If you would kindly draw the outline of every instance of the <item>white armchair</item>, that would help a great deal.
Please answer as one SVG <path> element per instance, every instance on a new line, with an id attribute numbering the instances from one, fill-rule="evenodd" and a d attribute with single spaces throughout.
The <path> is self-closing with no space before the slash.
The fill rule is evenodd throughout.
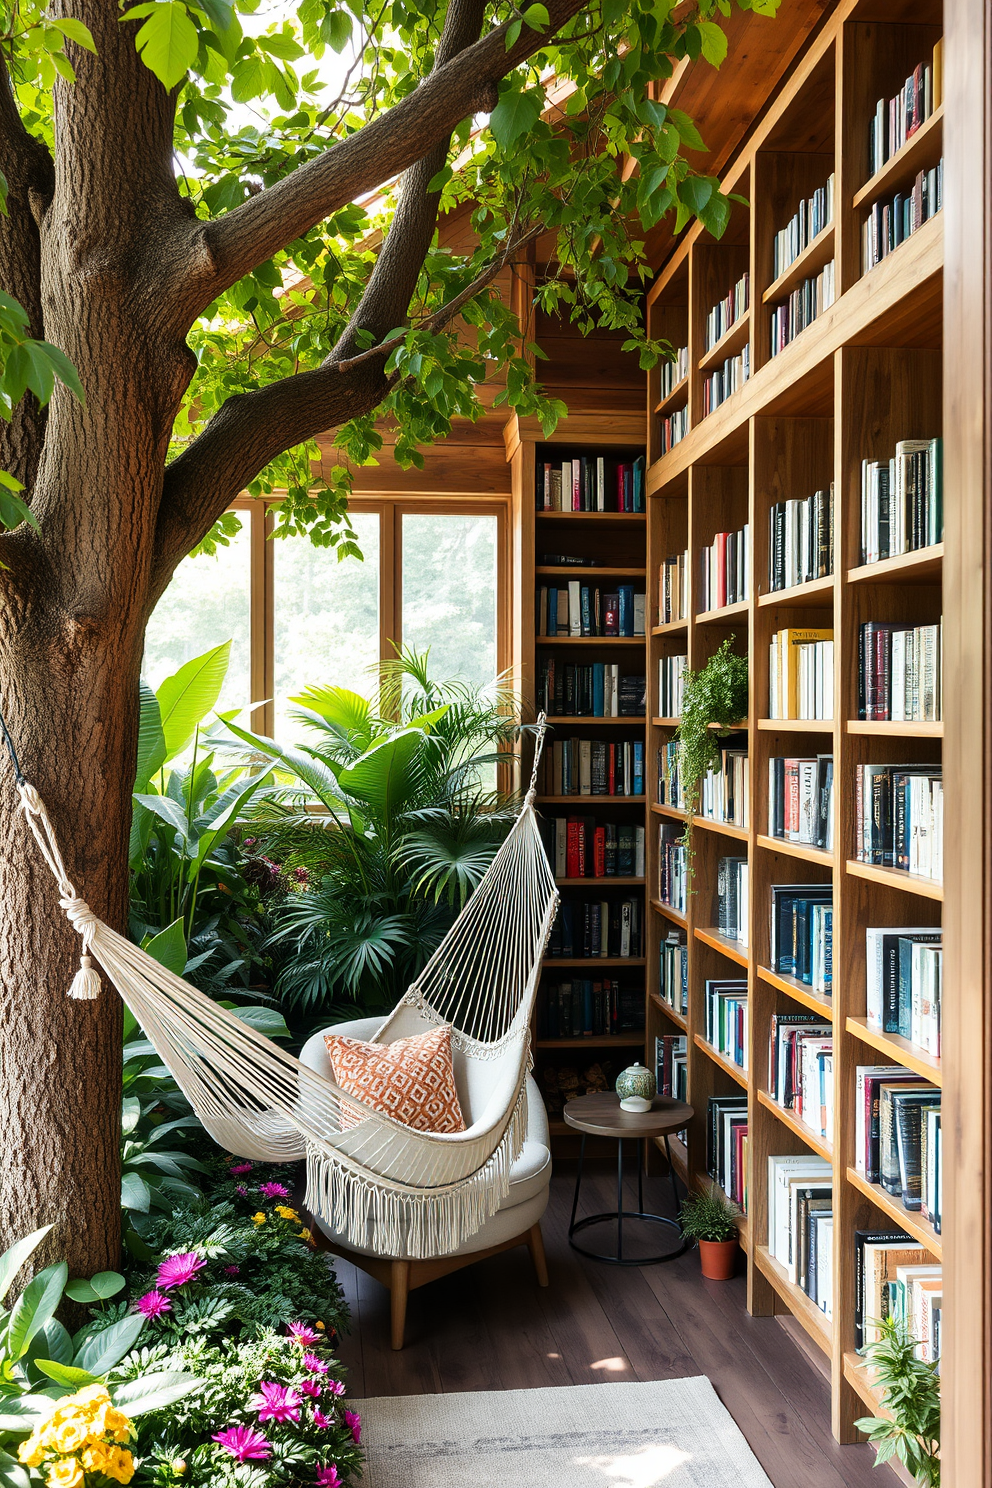
<path id="1" fill-rule="evenodd" d="M 494 1253 L 524 1244 L 528 1246 L 540 1286 L 549 1285 L 540 1221 L 548 1204 L 552 1163 L 546 1110 L 535 1081 L 528 1075 L 527 1084 L 528 1115 L 525 1143 L 511 1170 L 509 1192 L 497 1212 L 473 1236 L 453 1252 L 426 1259 L 400 1254 L 384 1255 L 371 1247 L 346 1247 L 330 1225 L 317 1213 L 313 1213 L 314 1234 L 327 1250 L 351 1262 L 388 1288 L 391 1295 L 391 1343 L 394 1350 L 403 1348 L 408 1292 Z M 331 1075 L 324 1037 L 328 1032 L 369 1041 L 381 1025 L 381 1018 L 347 1021 L 311 1036 L 300 1053 L 301 1062 L 324 1076 Z M 456 1060 L 455 1077 L 467 1125 L 480 1113 L 472 1111 L 472 1093 L 463 1080 Z"/>

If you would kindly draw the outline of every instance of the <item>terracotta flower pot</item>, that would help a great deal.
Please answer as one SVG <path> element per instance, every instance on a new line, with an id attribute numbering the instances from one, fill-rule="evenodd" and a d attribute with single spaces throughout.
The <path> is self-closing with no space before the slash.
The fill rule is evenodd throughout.
<path id="1" fill-rule="evenodd" d="M 698 1242 L 700 1254 L 702 1274 L 704 1278 L 715 1280 L 726 1280 L 733 1277 L 735 1269 L 738 1241 L 736 1237 L 729 1240 L 716 1242 L 702 1240 Z"/>

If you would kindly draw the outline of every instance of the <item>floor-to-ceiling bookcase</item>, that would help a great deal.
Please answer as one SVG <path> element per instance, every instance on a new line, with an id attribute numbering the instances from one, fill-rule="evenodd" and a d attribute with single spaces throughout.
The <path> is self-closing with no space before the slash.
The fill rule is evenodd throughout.
<path id="1" fill-rule="evenodd" d="M 753 1313 L 791 1312 L 831 1362 L 835 1435 L 850 1441 L 855 1417 L 877 1403 L 854 1352 L 854 1230 L 898 1226 L 940 1261 L 943 1243 L 930 1224 L 855 1170 L 855 1070 L 860 1064 L 904 1065 L 940 1086 L 940 1058 L 866 1025 L 865 930 L 871 926 L 940 924 L 942 882 L 856 861 L 854 812 L 857 769 L 864 763 L 941 761 L 942 722 L 871 722 L 858 718 L 858 626 L 870 620 L 934 624 L 942 617 L 942 543 L 867 566 L 861 554 L 861 461 L 890 458 L 899 441 L 942 434 L 942 215 L 938 212 L 870 270 L 863 265 L 863 225 L 874 204 L 904 191 L 942 159 L 942 106 L 872 175 L 868 169 L 869 127 L 877 99 L 894 95 L 916 63 L 930 60 L 942 30 L 939 4 L 903 8 L 847 3 L 834 12 L 727 172 L 723 188 L 742 197 L 720 242 L 698 226 L 687 232 L 651 287 L 648 310 L 651 331 L 688 350 L 688 375 L 673 388 L 649 381 L 648 590 L 667 556 L 689 550 L 690 592 L 687 618 L 649 626 L 649 698 L 655 699 L 660 658 L 684 653 L 695 670 L 728 638 L 749 663 L 750 698 L 745 727 L 750 770 L 747 828 L 695 818 L 694 888 L 684 916 L 657 901 L 658 848 L 649 844 L 648 1037 L 680 1031 L 687 1034 L 690 1100 L 697 1113 L 687 1152 L 690 1177 L 702 1180 L 706 1167 L 705 1118 L 709 1096 L 746 1091 L 748 1107 L 748 1203 L 740 1234 L 749 1259 L 749 1305 Z M 767 1248 L 767 1157 L 808 1152 L 830 1161 L 833 1185 L 833 1316 L 829 1319 L 792 1283 Z M 768 1088 L 770 1017 L 809 1010 L 833 1027 L 834 1105 L 832 1132 L 822 1138 L 776 1101 Z M 833 885 L 833 990 L 829 997 L 771 968 L 769 949 L 770 886 L 790 883 Z M 807 722 L 769 718 L 769 645 L 773 633 L 787 627 L 833 630 L 835 716 Z M 768 836 L 768 762 L 773 756 L 833 756 L 835 815 L 832 851 Z M 770 507 L 834 486 L 833 572 L 792 588 L 769 592 Z M 751 537 L 750 583 L 744 601 L 703 612 L 700 603 L 700 551 L 718 534 L 746 525 Z M 746 1070 L 719 1055 L 704 1037 L 703 990 L 708 979 L 747 977 L 749 1026 Z M 735 854 L 749 860 L 749 917 L 746 941 L 728 941 L 716 928 L 717 860 Z M 799 205 L 832 176 L 833 215 L 791 264 L 776 274 L 772 243 Z M 834 301 L 773 355 L 773 314 L 795 289 L 827 271 L 834 279 Z M 657 948 L 673 923 L 687 934 L 689 949 L 689 1006 L 685 1019 L 657 997 Z M 648 749 L 654 845 L 659 824 L 683 817 L 658 801 L 653 763 L 676 725 L 649 702 Z M 748 305 L 711 346 L 706 314 L 748 273 Z M 749 374 L 710 413 L 705 381 L 730 358 L 748 355 Z"/>

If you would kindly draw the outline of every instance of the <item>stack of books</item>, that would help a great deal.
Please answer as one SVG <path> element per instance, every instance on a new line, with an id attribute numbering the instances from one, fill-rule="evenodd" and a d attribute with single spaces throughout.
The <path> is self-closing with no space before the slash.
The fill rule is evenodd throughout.
<path id="1" fill-rule="evenodd" d="M 593 817 L 573 816 L 541 819 L 540 826 L 548 857 L 558 879 L 644 876 L 644 826 L 631 823 L 604 823 Z"/>
<path id="2" fill-rule="evenodd" d="M 936 721 L 942 718 L 941 690 L 942 678 L 942 627 L 940 623 L 918 626 L 908 622 L 886 622 L 868 621 L 859 626 L 859 718 L 869 720 Z"/>
<path id="3" fill-rule="evenodd" d="M 940 1215 L 940 1108 L 941 1090 L 902 1066 L 857 1066 L 856 1071 L 856 1122 L 855 1145 L 856 1169 L 871 1183 L 879 1184 L 886 1192 L 900 1199 L 907 1210 L 921 1212 L 939 1231 Z"/>
<path id="4" fill-rule="evenodd" d="M 659 870 L 658 895 L 660 902 L 682 914 L 686 914 L 687 890 L 687 851 L 684 841 L 683 829 L 668 823 L 662 823 L 659 827 Z"/>
<path id="5" fill-rule="evenodd" d="M 698 609 L 703 613 L 747 600 L 750 588 L 751 562 L 750 526 L 746 523 L 743 528 L 734 532 L 718 532 L 711 544 L 701 548 L 701 584 Z"/>
<path id="6" fill-rule="evenodd" d="M 644 512 L 644 456 L 637 456 L 634 460 L 617 462 L 601 455 L 542 462 L 537 464 L 536 505 L 538 511 L 611 512 Z"/>
<path id="7" fill-rule="evenodd" d="M 749 760 L 745 737 L 743 747 L 732 742 L 721 742 L 719 746 L 720 765 L 709 767 L 700 784 L 699 815 L 713 821 L 748 828 Z"/>
<path id="8" fill-rule="evenodd" d="M 867 1022 L 878 1031 L 900 1035 L 928 1053 L 940 1057 L 940 1041 L 942 964 L 942 929 L 938 926 L 918 927 L 868 927 L 866 933 Z"/>
<path id="9" fill-rule="evenodd" d="M 561 901 L 550 935 L 547 954 L 549 958 L 576 958 L 639 957 L 643 955 L 643 906 L 639 899 L 631 897 L 621 899 L 584 901 L 568 898 Z"/>
<path id="10" fill-rule="evenodd" d="M 833 630 L 828 628 L 787 628 L 773 634 L 769 650 L 769 719 L 831 720 L 833 716 Z"/>
<path id="11" fill-rule="evenodd" d="M 538 775 L 538 791 L 540 795 L 559 796 L 640 796 L 644 794 L 644 743 L 639 740 L 621 742 L 580 738 L 555 739 L 542 754 Z"/>
<path id="12" fill-rule="evenodd" d="M 537 635 L 544 637 L 591 637 L 602 636 L 625 637 L 643 636 L 645 632 L 645 594 L 635 592 L 634 585 L 620 585 L 612 592 L 575 580 L 561 586 L 539 585 L 536 594 Z"/>
<path id="13" fill-rule="evenodd" d="M 777 355 L 820 315 L 833 304 L 836 296 L 835 273 L 835 263 L 832 259 L 818 274 L 807 279 L 788 296 L 787 300 L 773 310 L 771 317 L 771 356 Z"/>
<path id="14" fill-rule="evenodd" d="M 707 315 L 705 333 L 707 351 L 713 348 L 723 336 L 749 309 L 749 274 L 746 270 L 725 297 L 711 308 Z"/>
<path id="15" fill-rule="evenodd" d="M 658 624 L 664 624 L 688 619 L 689 549 L 681 553 L 668 556 L 659 567 L 659 589 Z"/>
<path id="16" fill-rule="evenodd" d="M 686 437 L 689 428 L 688 405 L 674 411 L 662 420 L 660 426 L 660 434 L 661 454 L 667 453 Z"/>
<path id="17" fill-rule="evenodd" d="M 544 657 L 540 663 L 537 693 L 539 707 L 555 717 L 643 717 L 645 712 L 645 676 L 641 675 L 621 675 L 618 663 L 594 663 L 588 664 L 564 663 L 555 657 Z"/>
<path id="18" fill-rule="evenodd" d="M 943 159 L 936 166 L 919 172 L 910 192 L 896 193 L 890 202 L 874 202 L 862 227 L 862 254 L 863 272 L 867 273 L 936 214 L 942 208 L 943 176 Z"/>
<path id="19" fill-rule="evenodd" d="M 644 989 L 623 988 L 616 979 L 573 979 L 546 986 L 538 1010 L 538 1038 L 556 1038 L 610 1036 L 625 1032 L 640 1032 L 644 1026 Z"/>
<path id="20" fill-rule="evenodd" d="M 833 1226 L 832 1167 L 825 1159 L 808 1155 L 768 1156 L 768 1248 L 774 1259 L 786 1270 L 789 1280 L 804 1292 L 827 1317 L 832 1316 L 832 1246 Z"/>
<path id="21" fill-rule="evenodd" d="M 832 885 L 821 883 L 807 884 L 780 884 L 771 886 L 771 969 L 783 976 L 792 977 L 824 996 L 830 996 L 832 984 Z"/>
<path id="22" fill-rule="evenodd" d="M 858 860 L 876 866 L 894 868 L 938 880 L 942 879 L 943 792 L 940 764 L 864 764 L 856 769 L 856 851 Z"/>
<path id="23" fill-rule="evenodd" d="M 930 62 L 919 62 L 894 98 L 879 98 L 869 126 L 869 174 L 874 175 L 916 132 L 930 117 L 943 100 L 943 39 L 935 44 Z"/>
<path id="24" fill-rule="evenodd" d="M 768 813 L 768 835 L 830 851 L 833 847 L 834 814 L 833 801 L 833 756 L 825 754 L 807 758 L 773 757 L 769 759 Z"/>
<path id="25" fill-rule="evenodd" d="M 742 1094 L 710 1097 L 708 1101 L 707 1118 L 707 1172 L 727 1195 L 746 1213 L 747 1207 L 746 1177 L 747 1167 L 747 1139 L 748 1129 L 747 1096 Z"/>
<path id="26" fill-rule="evenodd" d="M 684 381 L 688 375 L 689 357 L 687 345 L 677 349 L 673 358 L 660 362 L 660 373 L 659 400 L 662 401 L 668 397 L 680 383 Z"/>
<path id="27" fill-rule="evenodd" d="M 747 343 L 740 352 L 727 358 L 722 365 L 704 377 L 703 386 L 703 416 L 712 412 L 731 396 L 750 377 L 750 347 Z"/>
<path id="28" fill-rule="evenodd" d="M 724 1057 L 743 1069 L 747 1069 L 747 1018 L 748 996 L 746 979 L 707 980 L 704 990 L 704 1036 L 709 1044 Z"/>
<path id="29" fill-rule="evenodd" d="M 773 242 L 773 281 L 785 272 L 825 227 L 833 221 L 834 174 L 830 173 L 824 186 L 814 191 L 811 197 L 801 202 L 795 214 L 784 228 L 776 232 Z"/>
<path id="30" fill-rule="evenodd" d="M 685 1035 L 661 1035 L 656 1038 L 655 1051 L 656 1081 L 658 1093 L 663 1097 L 683 1101 L 687 1100 L 687 1041 Z"/>
<path id="31" fill-rule="evenodd" d="M 680 718 L 683 704 L 684 679 L 688 663 L 688 655 L 682 654 L 659 658 L 659 693 L 658 700 L 659 716 L 667 718 Z"/>
<path id="32" fill-rule="evenodd" d="M 819 1020 L 814 1013 L 773 1014 L 770 1022 L 769 1091 L 780 1105 L 790 1110 L 818 1136 L 828 1140 L 832 1140 L 834 1101 L 833 1060 L 833 1029 L 831 1023 Z"/>
<path id="33" fill-rule="evenodd" d="M 749 876 L 747 858 L 726 856 L 718 860 L 717 881 L 717 929 L 720 934 L 745 946 L 748 944 L 749 892 Z"/>
<path id="34" fill-rule="evenodd" d="M 918 1341 L 917 1355 L 928 1362 L 936 1363 L 940 1360 L 941 1267 L 927 1250 L 902 1230 L 855 1230 L 855 1346 L 859 1350 L 880 1339 L 879 1322 L 891 1316 L 903 1321 L 910 1335 Z"/>
<path id="35" fill-rule="evenodd" d="M 688 1011 L 688 950 L 685 931 L 673 929 L 668 932 L 659 949 L 659 995 L 666 1004 L 685 1017 Z"/>
<path id="36" fill-rule="evenodd" d="M 834 488 L 832 482 L 828 488 L 816 491 L 812 496 L 775 503 L 769 511 L 769 583 L 771 592 L 782 590 L 833 574 L 834 508 Z"/>
<path id="37" fill-rule="evenodd" d="M 679 809 L 684 809 L 684 803 L 679 776 L 680 745 L 676 739 L 671 739 L 657 749 L 657 804 Z"/>
<path id="38" fill-rule="evenodd" d="M 862 460 L 861 501 L 862 563 L 868 564 L 904 554 L 943 541 L 942 441 L 939 437 L 898 441 L 892 460 Z"/>

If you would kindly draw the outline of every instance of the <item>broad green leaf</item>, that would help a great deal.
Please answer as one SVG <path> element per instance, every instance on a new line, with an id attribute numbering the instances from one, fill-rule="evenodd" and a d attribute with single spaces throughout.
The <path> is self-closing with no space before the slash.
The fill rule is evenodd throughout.
<path id="1" fill-rule="evenodd" d="M 402 729 L 374 745 L 359 758 L 340 772 L 339 783 L 343 789 L 384 817 L 389 815 L 412 794 L 415 787 L 414 762 L 424 746 L 426 736 L 420 729 Z"/>
<path id="2" fill-rule="evenodd" d="M 40 528 L 39 523 L 27 504 L 11 490 L 0 488 L 0 525 L 9 529 L 19 526 L 22 521 L 26 521 L 36 529 Z"/>
<path id="3" fill-rule="evenodd" d="M 523 92 L 512 89 L 503 93 L 490 117 L 490 128 L 497 143 L 503 150 L 509 150 L 517 140 L 530 131 L 539 120 L 543 106 L 543 97 L 532 91 Z"/>
<path id="4" fill-rule="evenodd" d="M 140 1100 L 135 1097 L 131 1096 L 125 1098 L 122 1102 L 122 1134 L 127 1135 L 135 1129 L 140 1119 L 142 1109 Z"/>
<path id="5" fill-rule="evenodd" d="M 728 41 L 726 33 L 720 25 L 712 21 L 700 20 L 695 23 L 701 42 L 702 56 L 713 65 L 719 67 L 726 57 L 728 48 Z"/>
<path id="6" fill-rule="evenodd" d="M 53 1360 L 38 1359 L 35 1362 L 39 1370 L 59 1384 L 75 1390 L 96 1382 L 96 1376 L 85 1368 L 69 1365 Z"/>
<path id="7" fill-rule="evenodd" d="M 288 698 L 288 702 L 301 708 L 310 710 L 358 746 L 371 744 L 373 735 L 372 718 L 372 707 L 369 700 L 348 689 L 340 687 L 310 685 L 302 693 Z"/>
<path id="8" fill-rule="evenodd" d="M 187 948 L 182 917 L 180 917 L 144 944 L 143 949 L 161 965 L 179 977 L 183 976 L 187 960 Z"/>
<path id="9" fill-rule="evenodd" d="M 159 0 L 135 38 L 135 44 L 144 62 L 168 91 L 174 88 L 183 78 L 195 62 L 199 46 L 198 34 L 185 6 L 177 0 Z M 128 19 L 134 12 L 125 12 L 123 19 Z"/>
<path id="10" fill-rule="evenodd" d="M 33 1336 L 50 1321 L 61 1300 L 68 1277 L 68 1268 L 64 1262 L 44 1268 L 26 1287 L 14 1305 L 7 1325 L 5 1345 L 7 1354 L 16 1361 L 26 1352 Z"/>
<path id="11" fill-rule="evenodd" d="M 129 1353 L 134 1346 L 145 1323 L 145 1318 L 139 1314 L 128 1316 L 107 1328 L 99 1331 L 80 1348 L 74 1361 L 75 1366 L 97 1375 L 103 1375 Z"/>
<path id="12" fill-rule="evenodd" d="M 551 23 L 546 5 L 539 3 L 530 4 L 522 13 L 522 20 L 528 28 L 542 34 Z"/>
<path id="13" fill-rule="evenodd" d="M 114 1296 L 125 1287 L 125 1278 L 116 1271 L 109 1270 L 97 1273 L 90 1278 L 90 1285 L 101 1300 L 106 1300 Z"/>
<path id="14" fill-rule="evenodd" d="M 247 1007 L 239 1007 L 231 1005 L 231 1009 L 239 1019 L 252 1028 L 270 1038 L 290 1038 L 291 1033 L 281 1013 L 277 1009 L 259 1006 Z"/>
<path id="15" fill-rule="evenodd" d="M 30 1432 L 34 1423 L 43 1419 L 52 1412 L 52 1402 L 45 1395 L 31 1394 L 23 1394 L 15 1396 L 0 1396 L 0 1432 L 10 1431 L 20 1433 Z"/>
<path id="16" fill-rule="evenodd" d="M 124 1209 L 148 1214 L 150 1208 L 151 1200 L 151 1192 L 148 1185 L 140 1175 L 130 1172 L 126 1172 L 122 1175 L 121 1186 L 121 1202 Z"/>
<path id="17" fill-rule="evenodd" d="M 166 761 L 166 745 L 159 702 L 153 690 L 143 680 L 139 683 L 140 699 L 139 734 L 134 791 L 145 791 L 149 781 Z"/>
<path id="18" fill-rule="evenodd" d="M 58 1320 L 53 1318 L 36 1335 L 32 1342 L 28 1357 L 34 1362 L 42 1358 L 46 1360 L 67 1364 L 71 1361 L 73 1350 L 71 1338 L 65 1327 Z"/>
<path id="19" fill-rule="evenodd" d="M 231 733 L 246 743 L 257 753 L 274 761 L 278 767 L 292 774 L 312 790 L 330 811 L 342 804 L 342 796 L 337 777 L 325 763 L 312 757 L 301 751 L 280 745 L 260 735 L 255 735 L 228 720 L 226 727 Z"/>
<path id="20" fill-rule="evenodd" d="M 19 1464 L 17 1460 L 4 1450 L 0 1448 L 0 1488 L 32 1488 L 37 1482 L 37 1478 L 32 1479 L 32 1474 Z"/>
<path id="21" fill-rule="evenodd" d="M 161 1372 L 144 1374 L 133 1380 L 115 1385 L 110 1389 L 114 1405 L 128 1416 L 133 1418 L 173 1403 L 201 1389 L 205 1382 L 197 1377 L 176 1371 Z"/>
<path id="22" fill-rule="evenodd" d="M 196 727 L 216 705 L 228 668 L 232 644 L 229 640 L 186 663 L 160 685 L 157 691 L 166 746 L 166 762 L 176 756 L 190 741 Z"/>
<path id="23" fill-rule="evenodd" d="M 0 1258 L 0 1302 L 5 1298 L 16 1275 L 41 1242 L 50 1232 L 53 1226 L 49 1224 L 15 1242 Z"/>
<path id="24" fill-rule="evenodd" d="M 169 796 L 161 796 L 153 794 L 137 793 L 133 799 L 167 824 L 177 832 L 181 842 L 185 844 L 188 840 L 188 824 L 185 809 Z"/>
<path id="25" fill-rule="evenodd" d="M 225 836 L 250 798 L 263 786 L 271 784 L 272 777 L 270 772 L 247 779 L 242 777 L 235 781 L 216 801 L 210 811 L 208 826 L 200 830 L 191 844 L 191 860 L 188 870 L 188 876 L 191 882 L 212 850 Z M 200 828 L 200 819 L 196 825 Z"/>

